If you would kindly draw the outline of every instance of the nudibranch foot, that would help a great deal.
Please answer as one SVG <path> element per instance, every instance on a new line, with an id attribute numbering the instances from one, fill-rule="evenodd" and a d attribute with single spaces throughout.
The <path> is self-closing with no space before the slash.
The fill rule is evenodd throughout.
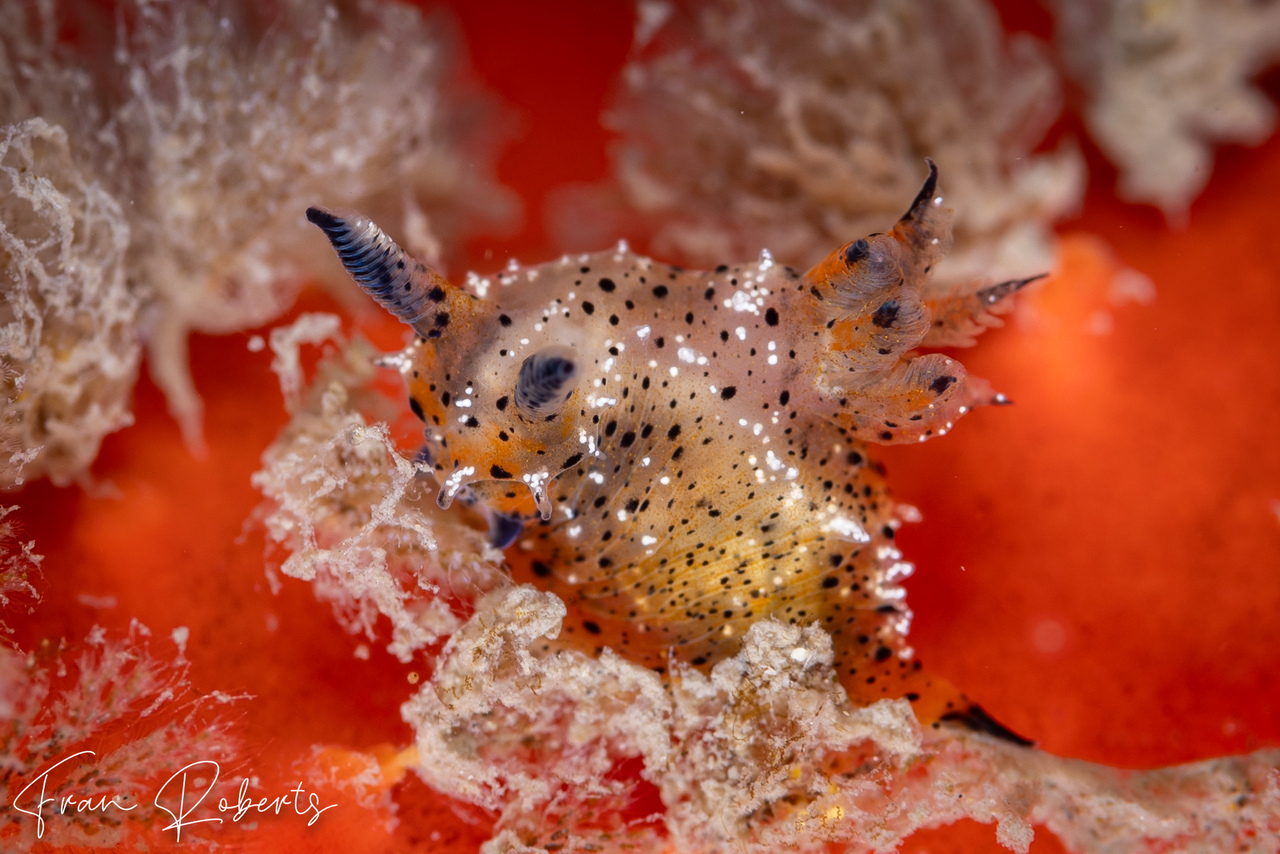
<path id="1" fill-rule="evenodd" d="M 850 241 L 803 275 L 763 254 L 758 261 L 696 273 L 617 248 L 526 268 L 514 265 L 470 295 L 410 258 L 365 217 L 347 212 L 310 211 L 358 283 L 419 335 L 395 362 L 407 382 L 412 410 L 422 421 L 440 507 L 458 499 L 476 503 L 489 521 L 491 543 L 506 548 L 513 575 L 558 595 L 569 607 L 561 637 L 592 649 L 610 647 L 635 662 L 665 670 L 671 661 L 704 668 L 736 653 L 749 626 L 763 618 L 820 626 L 834 638 L 842 682 L 857 703 L 906 696 L 926 722 L 984 720 L 958 690 L 923 673 L 904 642 L 910 616 L 899 581 L 913 570 L 894 545 L 896 519 L 881 467 L 871 459 L 869 445 L 923 440 L 946 432 L 969 408 L 1003 400 L 950 356 L 916 350 L 949 334 L 976 332 L 1029 279 L 943 294 L 931 289 L 930 270 L 950 243 L 950 213 L 938 195 L 936 167 L 930 161 L 928 178 L 909 210 L 889 231 Z"/>

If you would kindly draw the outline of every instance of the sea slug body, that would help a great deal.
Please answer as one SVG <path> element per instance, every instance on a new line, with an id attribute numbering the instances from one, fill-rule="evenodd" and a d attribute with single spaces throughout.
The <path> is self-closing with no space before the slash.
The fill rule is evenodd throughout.
<path id="1" fill-rule="evenodd" d="M 915 348 L 969 343 L 1029 280 L 947 289 L 930 285 L 929 270 L 950 245 L 950 213 L 936 192 L 937 170 L 930 161 L 928 179 L 905 215 L 887 232 L 853 240 L 803 275 L 763 254 L 757 262 L 695 273 L 617 249 L 506 271 L 483 296 L 452 285 L 407 255 L 360 213 L 310 208 L 307 217 L 326 232 L 353 279 L 419 334 L 400 359 L 414 413 L 422 420 L 441 507 L 459 498 L 484 509 L 496 544 L 511 545 L 512 570 L 560 596 L 571 607 L 565 633 L 660 670 L 674 660 L 704 667 L 736 652 L 748 625 L 767 616 L 799 625 L 817 622 L 834 637 L 842 681 L 856 702 L 907 695 L 924 721 L 951 718 L 1004 735 L 1001 728 L 942 681 L 926 678 L 904 642 L 910 616 L 899 581 L 912 570 L 894 544 L 895 521 L 882 470 L 868 455 L 868 444 L 915 442 L 946 433 L 969 408 L 1004 401 L 946 354 L 916 354 Z"/>

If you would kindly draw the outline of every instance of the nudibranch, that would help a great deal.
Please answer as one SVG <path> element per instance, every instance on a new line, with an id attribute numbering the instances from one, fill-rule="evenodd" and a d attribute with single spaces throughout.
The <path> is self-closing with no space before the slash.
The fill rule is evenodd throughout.
<path id="1" fill-rule="evenodd" d="M 617 249 L 509 271 L 468 290 L 455 286 L 405 253 L 370 220 L 356 212 L 310 208 L 307 217 L 324 231 L 355 282 L 418 334 L 399 359 L 413 413 L 426 424 L 423 455 L 436 476 L 440 507 L 459 499 L 483 508 L 496 546 L 511 548 L 512 568 L 570 605 L 564 633 L 660 670 L 674 660 L 704 667 L 736 652 L 749 624 L 766 616 L 797 624 L 818 623 L 833 636 L 842 681 L 856 703 L 905 695 L 925 721 L 952 720 L 1016 739 L 948 685 L 923 673 L 904 641 L 910 616 L 899 581 L 912 570 L 893 543 L 897 522 L 881 468 L 868 454 L 868 444 L 916 442 L 944 434 L 969 408 L 1004 401 L 946 354 L 918 354 L 915 348 L 970 344 L 1031 278 L 978 287 L 934 285 L 928 274 L 950 245 L 950 212 L 936 192 L 937 171 L 932 161 L 922 190 L 892 230 L 851 241 L 804 274 L 775 262 L 766 251 L 757 262 L 696 273 Z"/>

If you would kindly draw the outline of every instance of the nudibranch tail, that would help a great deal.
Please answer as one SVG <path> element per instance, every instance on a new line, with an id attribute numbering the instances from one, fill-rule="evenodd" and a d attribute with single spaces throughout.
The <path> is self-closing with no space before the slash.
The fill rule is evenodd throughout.
<path id="1" fill-rule="evenodd" d="M 391 313 L 426 338 L 439 337 L 448 323 L 449 315 L 445 306 L 450 294 L 458 290 L 445 279 L 410 256 L 367 217 L 355 211 L 312 206 L 306 210 L 307 219 L 325 232 L 348 273 L 361 288 Z"/>

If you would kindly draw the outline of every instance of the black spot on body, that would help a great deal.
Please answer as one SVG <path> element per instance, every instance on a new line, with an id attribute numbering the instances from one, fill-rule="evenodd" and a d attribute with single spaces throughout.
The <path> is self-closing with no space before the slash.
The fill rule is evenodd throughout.
<path id="1" fill-rule="evenodd" d="M 867 256 L 870 248 L 868 241 L 864 239 L 859 239 L 850 244 L 845 250 L 844 257 L 846 264 L 852 266 Z"/>
<path id="2" fill-rule="evenodd" d="M 950 386 L 956 382 L 956 377 L 949 375 L 938 376 L 929 386 L 935 394 L 940 395 L 946 391 Z"/>
<path id="3" fill-rule="evenodd" d="M 509 316 L 505 314 L 500 314 L 498 319 L 501 326 L 506 327 L 510 327 L 512 324 L 512 320 Z"/>
<path id="4" fill-rule="evenodd" d="M 601 278 L 598 283 L 601 290 L 607 293 L 613 292 L 616 288 L 616 285 L 614 281 L 608 278 Z"/>
<path id="5" fill-rule="evenodd" d="M 720 395 L 723 400 L 731 400 L 736 394 L 736 386 L 727 386 L 721 390 Z"/>
<path id="6" fill-rule="evenodd" d="M 494 464 L 489 471 L 492 478 L 499 479 L 510 479 L 512 474 L 497 464 Z"/>
<path id="7" fill-rule="evenodd" d="M 778 325 L 779 321 L 779 315 L 776 309 L 771 307 L 765 311 L 765 318 L 767 325 L 772 327 Z"/>
<path id="8" fill-rule="evenodd" d="M 409 399 L 409 406 L 414 415 L 420 420 L 426 421 L 425 415 L 421 406 L 415 398 L 411 396 Z"/>
<path id="9" fill-rule="evenodd" d="M 878 327 L 883 328 L 890 328 L 896 320 L 899 313 L 900 307 L 896 300 L 889 300 L 880 306 L 872 316 L 872 323 Z"/>

